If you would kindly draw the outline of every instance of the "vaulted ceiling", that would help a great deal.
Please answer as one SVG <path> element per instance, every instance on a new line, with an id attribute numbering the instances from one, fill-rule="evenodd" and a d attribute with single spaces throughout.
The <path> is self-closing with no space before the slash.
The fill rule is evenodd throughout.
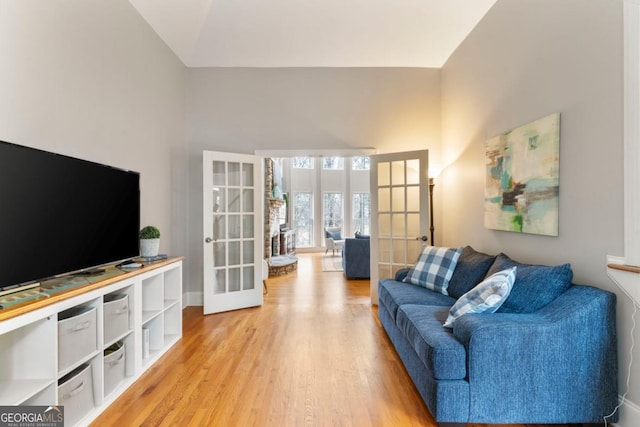
<path id="1" fill-rule="evenodd" d="M 187 67 L 442 67 L 451 54 L 497 0 L 129 0 L 144 18 Z"/>

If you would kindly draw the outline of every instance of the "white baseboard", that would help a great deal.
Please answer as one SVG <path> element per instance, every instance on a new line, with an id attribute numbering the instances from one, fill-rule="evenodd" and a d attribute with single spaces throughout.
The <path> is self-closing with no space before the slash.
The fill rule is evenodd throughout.
<path id="1" fill-rule="evenodd" d="M 610 424 L 615 427 L 631 427 L 640 426 L 640 407 L 634 403 L 630 401 L 626 399 L 618 410 L 620 415 L 617 423 Z"/>
<path id="2" fill-rule="evenodd" d="M 203 306 L 203 302 L 204 300 L 203 296 L 203 292 L 187 292 L 183 295 L 183 299 L 185 306 Z"/>

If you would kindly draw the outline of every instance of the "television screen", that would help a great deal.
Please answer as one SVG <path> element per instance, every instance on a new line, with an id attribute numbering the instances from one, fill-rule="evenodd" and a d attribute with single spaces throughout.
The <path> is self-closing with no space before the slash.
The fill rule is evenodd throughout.
<path id="1" fill-rule="evenodd" d="M 53 153 L 0 141 L 0 291 L 16 285 L 28 284 L 42 279 L 91 268 L 139 256 L 140 197 L 138 173 Z"/>

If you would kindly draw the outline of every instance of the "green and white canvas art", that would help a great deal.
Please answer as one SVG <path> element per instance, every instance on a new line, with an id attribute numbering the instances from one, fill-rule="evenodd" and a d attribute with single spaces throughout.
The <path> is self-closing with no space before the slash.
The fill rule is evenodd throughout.
<path id="1" fill-rule="evenodd" d="M 486 143 L 486 172 L 484 225 L 491 229 L 551 236 L 558 235 L 560 114 L 555 113 L 490 139 Z"/>

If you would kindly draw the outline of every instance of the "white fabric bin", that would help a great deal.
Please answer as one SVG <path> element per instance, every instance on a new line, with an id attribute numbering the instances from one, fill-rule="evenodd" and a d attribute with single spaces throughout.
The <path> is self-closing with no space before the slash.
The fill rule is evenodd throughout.
<path id="1" fill-rule="evenodd" d="M 125 334 L 129 329 L 129 299 L 127 294 L 110 294 L 104 296 L 104 343 L 106 344 Z"/>
<path id="2" fill-rule="evenodd" d="M 125 366 L 126 350 L 124 345 L 120 342 L 111 346 L 105 350 L 104 361 L 104 388 L 105 396 L 109 395 L 120 383 L 125 378 Z"/>
<path id="3" fill-rule="evenodd" d="M 79 367 L 59 380 L 58 385 L 58 404 L 64 406 L 64 412 L 65 426 L 73 426 L 85 416 L 93 409 L 94 403 L 92 373 L 91 366 L 87 364 L 84 364 Z"/>
<path id="4" fill-rule="evenodd" d="M 78 306 L 59 314 L 58 329 L 58 370 L 60 371 L 68 368 L 75 364 L 97 350 L 97 311 L 95 307 Z"/>

